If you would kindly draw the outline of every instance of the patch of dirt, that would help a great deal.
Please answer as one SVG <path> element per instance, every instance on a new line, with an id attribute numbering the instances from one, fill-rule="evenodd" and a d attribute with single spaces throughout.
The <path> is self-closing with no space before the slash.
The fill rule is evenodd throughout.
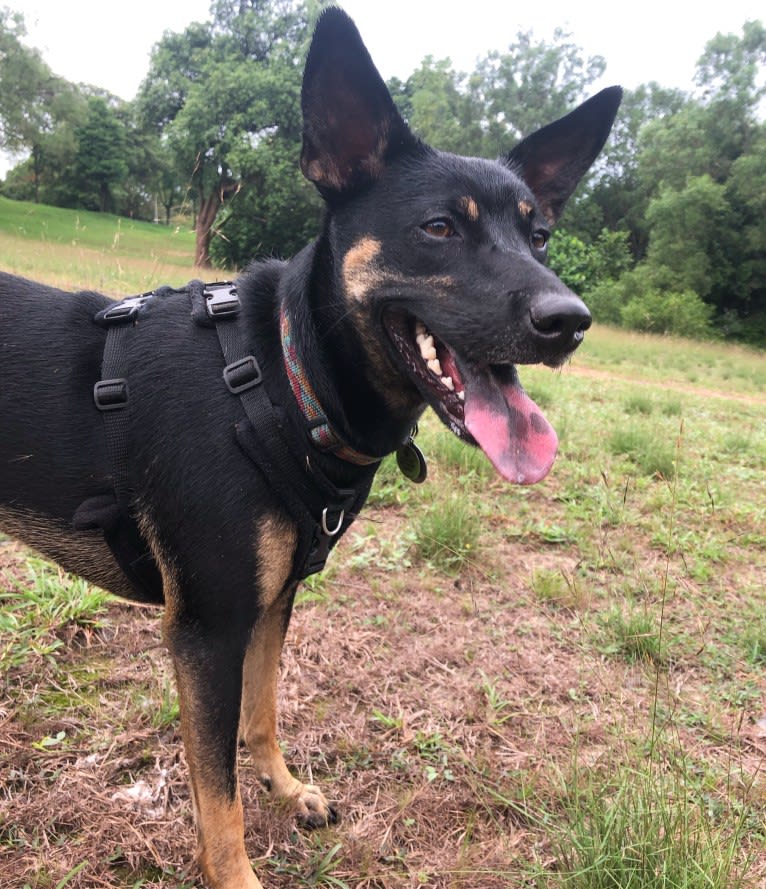
<path id="1" fill-rule="evenodd" d="M 627 749 L 645 739 L 654 693 L 654 675 L 645 667 L 606 657 L 584 641 L 582 613 L 543 606 L 530 595 L 527 582 L 534 569 L 574 574 L 577 557 L 565 547 L 534 548 L 505 542 L 487 557 L 484 570 L 473 569 L 454 579 L 416 563 L 407 571 L 386 570 L 372 563 L 351 565 L 351 534 L 340 545 L 332 578 L 295 610 L 284 653 L 279 696 L 281 733 L 288 763 L 302 776 L 321 785 L 343 814 L 340 826 L 308 835 L 296 830 L 291 814 L 265 800 L 243 750 L 241 775 L 249 852 L 266 889 L 320 884 L 317 864 L 340 842 L 331 864 L 332 876 L 350 889 L 417 889 L 490 889 L 525 884 L 531 863 L 555 864 L 541 812 L 556 810 L 559 778 L 570 773 L 574 750 L 581 765 L 608 773 Z M 193 859 L 194 833 L 186 767 L 176 720 L 157 721 L 172 676 L 155 611 L 113 604 L 98 629 L 76 629 L 64 648 L 5 676 L 0 695 L 0 885 L 9 889 L 63 885 L 76 889 L 146 885 L 161 887 L 202 885 Z M 740 716 L 740 723 L 719 727 L 734 739 L 740 773 L 755 782 L 766 748 L 754 721 Z M 401 533 L 401 517 L 389 508 L 367 514 L 383 539 Z M 663 695 L 695 682 L 694 670 L 680 665 L 663 678 Z M 23 575 L 21 549 L 0 546 L 0 564 L 7 577 Z M 733 750 L 723 734 L 705 747 L 704 756 L 723 761 Z M 690 733 L 680 741 L 697 752 L 700 737 Z M 766 855 L 759 856 L 753 866 L 764 870 Z"/>

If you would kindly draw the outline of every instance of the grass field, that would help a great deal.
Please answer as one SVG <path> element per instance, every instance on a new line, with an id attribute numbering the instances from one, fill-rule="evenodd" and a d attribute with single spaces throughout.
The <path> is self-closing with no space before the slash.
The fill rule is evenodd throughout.
<path id="1" fill-rule="evenodd" d="M 183 227 L 169 227 L 86 211 L 73 211 L 29 203 L 12 201 L 0 196 L 0 269 L 69 289 L 96 289 L 114 297 L 143 292 L 161 283 L 180 286 L 196 275 L 191 261 L 194 255 L 194 233 Z"/>
<path id="2" fill-rule="evenodd" d="M 560 455 L 548 480 L 531 488 L 512 488 L 497 478 L 480 453 L 462 446 L 430 417 L 418 439 L 430 462 L 430 481 L 416 488 L 385 463 L 366 511 L 339 545 L 325 573 L 303 586 L 288 637 L 280 685 L 281 735 L 287 760 L 336 800 L 344 818 L 338 827 L 306 834 L 260 796 L 246 754 L 241 769 L 250 854 L 266 889 L 323 886 L 339 889 L 501 889 L 753 889 L 766 885 L 766 680 L 766 355 L 738 348 L 648 337 L 596 327 L 569 367 L 557 372 L 523 367 L 521 377 L 560 434 Z M 172 682 L 155 612 L 117 602 L 0 538 L 0 886 L 16 889 L 196 886 L 192 816 Z M 50 210 L 21 224 L 17 208 L 0 199 L 0 267 L 72 287 L 99 286 L 115 294 L 194 278 L 190 234 Z"/>

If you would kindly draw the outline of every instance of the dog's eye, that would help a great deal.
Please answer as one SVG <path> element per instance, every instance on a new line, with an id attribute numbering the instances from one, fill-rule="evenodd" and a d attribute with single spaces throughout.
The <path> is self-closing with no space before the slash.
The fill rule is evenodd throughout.
<path id="1" fill-rule="evenodd" d="M 450 220 L 443 218 L 438 218 L 424 223 L 421 227 L 423 231 L 431 237 L 440 238 L 449 238 L 455 236 L 456 232 L 454 226 Z"/>
<path id="2" fill-rule="evenodd" d="M 538 251 L 544 250 L 548 243 L 549 237 L 549 233 L 544 230 L 535 230 L 531 236 L 531 244 L 534 249 Z"/>

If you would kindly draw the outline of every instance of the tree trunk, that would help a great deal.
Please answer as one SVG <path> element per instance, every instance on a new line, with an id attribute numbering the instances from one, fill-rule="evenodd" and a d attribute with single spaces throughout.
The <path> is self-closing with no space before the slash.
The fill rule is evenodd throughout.
<path id="1" fill-rule="evenodd" d="M 195 265 L 202 267 L 211 267 L 211 262 L 209 252 L 213 228 L 217 214 L 224 201 L 239 191 L 240 185 L 232 180 L 223 178 L 206 197 L 200 188 L 199 196 L 199 207 L 196 220 L 196 226 Z"/>
<path id="2" fill-rule="evenodd" d="M 216 188 L 207 196 L 200 195 L 200 203 L 196 223 L 195 265 L 201 267 L 211 267 L 209 250 L 212 234 L 212 228 L 219 208 L 222 202 L 222 189 Z"/>
<path id="3" fill-rule="evenodd" d="M 34 202 L 39 204 L 39 196 L 41 172 L 41 163 L 40 148 L 36 143 L 32 148 L 33 171 L 34 193 Z"/>

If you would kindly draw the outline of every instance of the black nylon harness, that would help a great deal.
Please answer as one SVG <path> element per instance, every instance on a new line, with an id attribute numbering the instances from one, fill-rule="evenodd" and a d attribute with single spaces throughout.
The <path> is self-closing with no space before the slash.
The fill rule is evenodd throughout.
<path id="1" fill-rule="evenodd" d="M 102 378 L 94 386 L 93 399 L 104 420 L 107 451 L 112 470 L 117 512 L 109 522 L 94 522 L 103 528 L 105 539 L 118 563 L 132 582 L 154 599 L 161 595 L 161 576 L 132 514 L 132 487 L 129 469 L 129 418 L 126 409 L 130 401 L 129 368 L 130 340 L 144 304 L 167 293 L 189 293 L 194 321 L 204 327 L 215 327 L 225 362 L 222 373 L 227 390 L 240 400 L 245 415 L 235 426 L 236 439 L 243 452 L 254 462 L 298 527 L 298 540 L 290 579 L 295 582 L 323 569 L 330 551 L 366 501 L 376 466 L 360 474 L 360 481 L 355 487 L 339 488 L 319 469 L 318 460 L 310 460 L 311 440 L 307 433 L 305 447 L 296 449 L 279 406 L 273 404 L 265 386 L 261 366 L 248 341 L 241 322 L 242 307 L 235 284 L 226 281 L 208 285 L 196 280 L 181 290 L 164 288 L 127 298 L 98 312 L 94 320 L 108 330 L 102 361 Z M 87 514 L 90 500 L 77 512 Z M 85 523 L 80 515 L 80 527 L 94 527 Z"/>

